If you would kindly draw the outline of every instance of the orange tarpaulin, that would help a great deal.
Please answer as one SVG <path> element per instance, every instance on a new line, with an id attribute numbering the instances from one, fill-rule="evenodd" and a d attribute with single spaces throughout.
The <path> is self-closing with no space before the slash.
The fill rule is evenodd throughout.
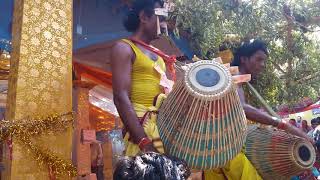
<path id="1" fill-rule="evenodd" d="M 77 79 L 82 80 L 87 80 L 95 84 L 100 85 L 105 87 L 109 87 L 112 86 L 112 74 L 101 69 L 86 65 L 77 62 L 73 62 L 73 69 Z M 90 117 L 89 116 L 91 126 L 98 131 L 105 130 L 110 130 L 114 128 L 115 123 L 115 119 L 114 115 L 108 112 L 104 111 L 100 108 L 90 103 L 89 107 L 89 111 Z"/>
<path id="2" fill-rule="evenodd" d="M 86 65 L 77 62 L 73 62 L 73 68 L 77 78 L 78 78 L 81 80 L 84 78 L 89 80 L 99 85 L 104 85 L 102 86 L 110 87 L 112 84 L 112 74 L 101 69 Z"/>

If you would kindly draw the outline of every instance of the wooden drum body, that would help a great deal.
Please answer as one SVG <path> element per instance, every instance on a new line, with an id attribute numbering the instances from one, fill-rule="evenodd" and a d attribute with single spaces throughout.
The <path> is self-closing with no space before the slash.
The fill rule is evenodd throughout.
<path id="1" fill-rule="evenodd" d="M 183 79 L 177 82 L 173 90 L 164 102 L 159 110 L 158 120 L 157 120 L 160 136 L 163 142 L 166 153 L 186 161 L 191 168 L 202 170 L 223 167 L 227 162 L 235 157 L 241 150 L 246 138 L 246 132 L 247 128 L 245 115 L 243 110 L 236 89 L 236 85 L 232 82 L 232 77 L 227 67 L 215 61 L 200 61 L 186 66 Z"/>
<path id="2" fill-rule="evenodd" d="M 269 128 L 260 128 L 257 126 L 249 126 L 249 128 L 246 143 L 246 155 L 247 157 L 255 167 L 262 177 L 267 180 L 270 179 L 290 179 L 290 177 L 297 175 L 312 167 L 315 162 L 316 158 L 315 151 L 313 145 L 305 140 L 295 136 L 286 133 L 286 132 Z"/>

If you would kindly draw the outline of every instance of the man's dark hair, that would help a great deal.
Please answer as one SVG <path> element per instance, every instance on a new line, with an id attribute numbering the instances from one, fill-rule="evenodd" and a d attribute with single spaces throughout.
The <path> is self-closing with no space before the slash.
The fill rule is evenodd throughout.
<path id="1" fill-rule="evenodd" d="M 156 153 L 150 152 L 138 156 L 132 157 L 125 157 L 118 162 L 115 170 L 113 176 L 113 180 L 174 180 L 178 179 L 185 180 L 190 176 L 191 172 L 187 165 L 184 161 L 171 157 Z"/>
<path id="2" fill-rule="evenodd" d="M 267 45 L 264 41 L 257 39 L 252 42 L 245 42 L 235 51 L 234 55 L 234 59 L 232 63 L 232 66 L 240 66 L 241 57 L 248 57 L 248 58 L 255 54 L 256 52 L 260 50 L 264 52 L 267 56 L 268 54 L 268 50 Z"/>
<path id="3" fill-rule="evenodd" d="M 314 118 L 311 120 L 311 124 L 319 124 L 320 119 L 316 118 Z"/>
<path id="4" fill-rule="evenodd" d="M 124 19 L 123 23 L 127 31 L 131 32 L 135 32 L 138 28 L 140 23 L 139 14 L 142 10 L 143 11 L 149 16 L 152 16 L 154 13 L 155 4 L 158 3 L 159 3 L 162 7 L 164 3 L 163 0 L 134 0 L 133 4 L 132 2 L 132 7 L 127 14 L 125 19 Z"/>
<path id="5" fill-rule="evenodd" d="M 296 120 L 294 119 L 289 119 L 291 120 L 296 122 Z"/>

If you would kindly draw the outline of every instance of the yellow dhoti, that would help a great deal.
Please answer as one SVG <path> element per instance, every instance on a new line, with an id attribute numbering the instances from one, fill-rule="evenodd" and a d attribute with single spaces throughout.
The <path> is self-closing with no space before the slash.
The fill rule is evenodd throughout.
<path id="1" fill-rule="evenodd" d="M 204 174 L 205 180 L 262 180 L 262 179 L 256 170 L 251 163 L 247 158 L 243 152 L 241 152 L 224 167 L 223 168 L 204 171 Z"/>
<path id="2" fill-rule="evenodd" d="M 164 150 L 162 142 L 160 138 L 160 137 L 156 122 L 157 117 L 156 112 L 160 106 L 163 100 L 166 96 L 164 94 L 160 94 L 157 99 L 156 104 L 155 106 L 147 107 L 144 106 L 139 104 L 134 104 L 134 108 L 138 117 L 143 121 L 142 125 L 146 134 L 153 142 L 154 147 L 161 153 L 164 153 Z M 127 132 L 124 139 L 126 147 L 126 151 L 125 155 L 128 156 L 133 156 L 137 155 L 140 151 L 138 145 L 133 143 L 134 142 L 129 141 L 130 136 Z"/>

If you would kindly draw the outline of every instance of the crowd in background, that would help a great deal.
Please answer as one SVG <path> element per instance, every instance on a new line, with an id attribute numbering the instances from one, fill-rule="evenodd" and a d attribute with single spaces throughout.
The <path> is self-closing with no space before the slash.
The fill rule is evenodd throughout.
<path id="1" fill-rule="evenodd" d="M 296 119 L 290 119 L 289 122 L 292 125 L 300 129 L 304 132 L 307 133 L 310 137 L 317 138 L 318 132 L 320 132 L 320 117 L 314 118 L 311 121 L 311 125 L 310 127 L 307 120 L 302 120 L 302 118 L 300 116 Z"/>

